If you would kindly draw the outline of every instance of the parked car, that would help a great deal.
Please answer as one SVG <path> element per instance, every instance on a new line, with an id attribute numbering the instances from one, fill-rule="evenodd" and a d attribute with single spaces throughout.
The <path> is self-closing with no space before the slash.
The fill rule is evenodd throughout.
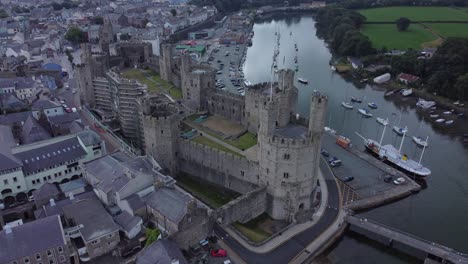
<path id="1" fill-rule="evenodd" d="M 345 182 L 349 182 L 355 179 L 354 178 L 353 176 L 348 176 L 342 179 L 344 180 L 341 181 Z"/>
<path id="2" fill-rule="evenodd" d="M 402 177 L 400 177 L 398 178 L 392 182 L 396 185 L 400 185 L 404 183 L 405 183 L 405 179 Z"/>
<path id="3" fill-rule="evenodd" d="M 392 181 L 393 177 L 392 179 L 392 176 L 388 175 L 384 177 L 384 182 L 388 182 L 387 183 Z"/>
<path id="4" fill-rule="evenodd" d="M 335 157 L 334 157 L 330 159 L 329 158 L 329 162 L 330 166 L 335 167 L 340 166 L 342 162 L 342 161 Z"/>
<path id="5" fill-rule="evenodd" d="M 321 149 L 321 154 L 325 157 L 329 157 L 329 155 L 328 151 L 324 150 L 326 149 Z"/>
<path id="6" fill-rule="evenodd" d="M 227 253 L 226 250 L 220 249 L 213 249 L 215 250 L 211 250 L 211 256 L 216 257 L 227 257 Z"/>

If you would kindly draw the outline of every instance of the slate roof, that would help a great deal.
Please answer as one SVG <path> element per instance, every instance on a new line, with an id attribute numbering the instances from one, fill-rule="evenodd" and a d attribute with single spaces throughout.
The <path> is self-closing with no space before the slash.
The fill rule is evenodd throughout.
<path id="1" fill-rule="evenodd" d="M 161 177 L 161 179 L 165 179 L 167 177 L 152 170 L 152 165 L 146 157 L 130 158 L 121 152 L 117 152 L 109 155 L 107 155 L 89 162 L 85 164 L 85 170 L 100 181 L 96 187 L 106 193 L 112 190 L 113 191 L 117 192 L 123 189 L 128 183 L 137 178 L 138 175 L 145 175 L 148 177 Z"/>
<path id="2" fill-rule="evenodd" d="M 81 201 L 79 200 L 89 199 L 93 199 L 98 200 L 98 197 L 91 191 L 89 191 L 76 195 L 73 200 L 67 199 L 69 198 L 55 201 L 55 205 L 51 207 L 49 203 L 34 211 L 34 215 L 36 219 L 42 218 L 53 215 L 63 215 L 63 208 L 68 205 L 74 203 Z"/>
<path id="3" fill-rule="evenodd" d="M 35 102 L 34 102 L 31 107 L 32 107 L 32 110 L 38 110 L 54 108 L 56 107 L 60 107 L 60 104 L 57 103 L 50 100 L 39 100 Z"/>
<path id="4" fill-rule="evenodd" d="M 134 212 L 146 206 L 145 205 L 145 204 L 141 197 L 135 194 L 132 195 L 125 199 L 132 210 Z"/>
<path id="5" fill-rule="evenodd" d="M 121 227 L 123 231 L 128 232 L 129 232 L 135 227 L 142 221 L 141 217 L 137 216 L 133 216 L 126 211 L 121 211 L 123 212 L 114 217 L 114 221 Z"/>
<path id="6" fill-rule="evenodd" d="M 55 184 L 47 182 L 45 182 L 41 187 L 33 192 L 33 193 L 35 200 L 39 200 L 52 197 L 56 195 L 60 194 L 60 192 L 58 188 Z"/>
<path id="7" fill-rule="evenodd" d="M 79 230 L 85 242 L 89 242 L 104 235 L 118 231 L 119 229 L 118 225 L 114 222 L 112 218 L 103 206 L 99 200 L 91 199 L 86 199 L 64 206 L 63 211 L 66 219 L 73 219 L 76 225 L 82 224 L 84 227 Z"/>
<path id="8" fill-rule="evenodd" d="M 23 162 L 23 171 L 26 173 L 32 173 L 38 170 L 47 169 L 52 166 L 78 159 L 86 155 L 86 152 L 81 145 L 76 137 L 74 137 L 51 144 L 16 153 L 13 155 Z"/>
<path id="9" fill-rule="evenodd" d="M 136 264 L 167 264 L 172 263 L 172 260 L 178 260 L 180 264 L 188 264 L 181 251 L 175 243 L 169 240 L 165 239 L 160 239 L 153 243 L 148 247 L 144 249 L 137 255 L 136 260 Z"/>
<path id="10" fill-rule="evenodd" d="M 65 245 L 65 241 L 59 215 L 55 215 L 41 219 L 12 228 L 10 234 L 7 234 L 5 230 L 0 231 L 0 263 L 8 263 L 13 260 L 26 256 L 30 256 L 48 249 Z"/>
<path id="11" fill-rule="evenodd" d="M 0 94 L 1 106 L 6 107 L 18 109 L 25 108 L 27 107 L 27 104 L 26 104 L 20 100 L 13 94 Z"/>
<path id="12" fill-rule="evenodd" d="M 26 144 L 35 142 L 43 140 L 50 139 L 51 137 L 50 133 L 44 128 L 43 128 L 35 118 L 31 116 L 29 116 L 27 120 L 25 122 L 22 128 L 21 134 L 21 138 L 22 144 Z"/>
<path id="13" fill-rule="evenodd" d="M 86 130 L 77 134 L 77 135 L 80 139 L 84 145 L 84 146 L 89 147 L 87 146 L 95 145 L 101 142 L 102 142 L 102 140 L 99 135 L 95 132 L 91 130 Z"/>
<path id="14" fill-rule="evenodd" d="M 8 170 L 16 168 L 21 167 L 21 163 L 12 158 L 7 155 L 0 153 L 0 171 Z"/>
<path id="15" fill-rule="evenodd" d="M 26 112 L 21 112 L 8 114 L 4 115 L 0 115 L 0 124 L 6 125 L 10 125 L 16 123 L 25 122 L 31 114 L 30 110 Z"/>
<path id="16" fill-rule="evenodd" d="M 59 186 L 62 192 L 66 194 L 70 192 L 79 188 L 83 188 L 87 186 L 87 184 L 84 179 L 80 178 L 66 183 L 60 184 Z"/>
<path id="17" fill-rule="evenodd" d="M 169 188 L 160 188 L 145 197 L 146 204 L 153 209 L 159 212 L 163 215 L 170 219 L 173 223 L 179 223 L 187 212 L 187 205 L 192 199 L 189 195 L 181 192 L 175 189 Z"/>
<path id="18" fill-rule="evenodd" d="M 63 124 L 66 123 L 70 123 L 76 120 L 80 119 L 80 115 L 76 112 L 72 112 L 70 113 L 66 113 L 62 115 L 50 116 L 48 118 L 49 122 L 53 125 Z"/>

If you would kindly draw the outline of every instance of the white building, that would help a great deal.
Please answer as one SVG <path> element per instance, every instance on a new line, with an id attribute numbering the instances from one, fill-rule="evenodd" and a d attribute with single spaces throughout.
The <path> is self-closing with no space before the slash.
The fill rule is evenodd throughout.
<path id="1" fill-rule="evenodd" d="M 0 199 L 3 199 L 5 204 L 10 204 L 18 200 L 23 200 L 35 190 L 39 188 L 44 182 L 57 183 L 64 183 L 82 176 L 81 164 L 99 157 L 106 153 L 105 144 L 99 136 L 93 131 L 88 130 L 75 134 L 63 136 L 19 146 L 8 148 L 13 144 L 6 142 L 1 142 L 0 151 Z"/>

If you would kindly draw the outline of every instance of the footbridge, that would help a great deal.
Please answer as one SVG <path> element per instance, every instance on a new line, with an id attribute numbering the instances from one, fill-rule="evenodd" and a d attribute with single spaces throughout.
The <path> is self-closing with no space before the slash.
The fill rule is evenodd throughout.
<path id="1" fill-rule="evenodd" d="M 346 219 L 349 224 L 351 229 L 359 233 L 364 233 L 364 235 L 371 233 L 373 237 L 377 236 L 379 241 L 383 239 L 389 246 L 393 246 L 398 243 L 405 245 L 422 253 L 425 253 L 426 260 L 431 260 L 432 262 L 462 264 L 468 264 L 468 255 L 458 252 L 455 250 L 439 244 L 432 242 L 384 225 L 365 218 L 361 218 L 357 216 L 347 215 Z"/>

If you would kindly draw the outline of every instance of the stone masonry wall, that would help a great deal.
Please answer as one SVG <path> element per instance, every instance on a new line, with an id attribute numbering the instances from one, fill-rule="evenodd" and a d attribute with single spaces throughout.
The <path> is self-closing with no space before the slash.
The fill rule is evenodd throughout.
<path id="1" fill-rule="evenodd" d="M 178 158 L 179 170 L 217 185 L 219 185 L 243 194 L 253 190 L 259 186 L 258 163 L 252 162 L 245 158 L 214 149 L 204 145 L 189 140 L 179 139 L 179 151 Z"/>
<path id="2" fill-rule="evenodd" d="M 263 213 L 267 210 L 267 192 L 266 187 L 261 187 L 243 195 L 223 206 L 215 211 L 215 215 L 216 220 L 220 220 L 222 224 L 228 225 L 237 221 L 241 223 L 245 223 L 257 217 Z"/>
<path id="3" fill-rule="evenodd" d="M 239 95 L 217 89 L 212 93 L 208 96 L 207 103 L 207 110 L 212 114 L 218 115 L 223 117 L 229 120 L 239 124 L 244 124 L 245 112 L 244 113 L 245 105 L 244 97 Z"/>

